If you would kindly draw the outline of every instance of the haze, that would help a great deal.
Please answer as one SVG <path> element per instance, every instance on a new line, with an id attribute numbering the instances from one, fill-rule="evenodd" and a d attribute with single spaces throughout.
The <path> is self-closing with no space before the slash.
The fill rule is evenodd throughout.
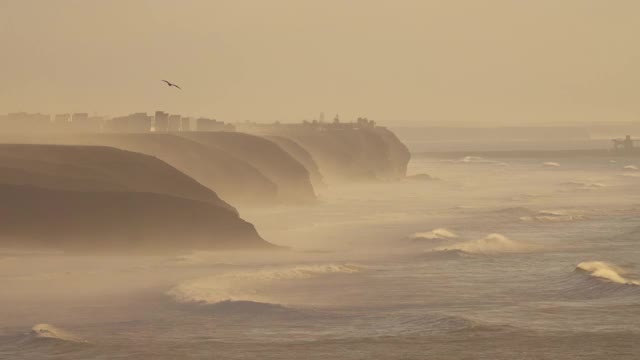
<path id="1" fill-rule="evenodd" d="M 637 36 L 640 32 L 640 3 L 631 0 L 455 1 L 405 0 L 401 1 L 341 0 L 313 1 L 285 0 L 259 1 L 52 1 L 0 0 L 0 70 L 0 108 L 3 113 L 22 111 L 53 113 L 86 111 L 105 116 L 160 109 L 192 116 L 213 116 L 226 121 L 296 121 L 315 118 L 320 111 L 350 119 L 363 115 L 383 122 L 388 126 L 460 124 L 470 126 L 572 123 L 584 121 L 633 121 L 638 119 L 640 74 Z M 185 90 L 178 93 L 160 83 L 161 78 L 179 83 Z"/>

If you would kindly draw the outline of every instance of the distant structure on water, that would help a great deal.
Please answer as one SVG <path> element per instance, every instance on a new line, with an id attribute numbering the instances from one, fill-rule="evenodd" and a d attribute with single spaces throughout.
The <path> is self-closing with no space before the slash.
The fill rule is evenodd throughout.
<path id="1" fill-rule="evenodd" d="M 640 140 L 633 140 L 630 135 L 626 135 L 625 139 L 620 138 L 611 140 L 613 144 L 613 149 L 612 149 L 615 153 L 628 154 L 637 152 L 640 148 L 634 144 Z"/>

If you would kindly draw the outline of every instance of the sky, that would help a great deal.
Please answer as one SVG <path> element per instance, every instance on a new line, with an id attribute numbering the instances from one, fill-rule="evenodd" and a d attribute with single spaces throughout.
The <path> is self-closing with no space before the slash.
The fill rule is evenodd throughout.
<path id="1" fill-rule="evenodd" d="M 626 121 L 640 121 L 640 1 L 634 0 L 384 0 L 55 0 L 0 0 L 0 113 L 23 111 L 48 113 L 83 112 L 113 116 L 135 112 L 160 110 L 192 116 L 207 116 L 227 121 L 290 122 L 317 118 L 322 111 L 329 120 L 338 112 L 343 121 L 365 116 L 388 125 L 446 125 L 481 126 Z M 181 86 L 183 90 L 168 87 L 159 80 L 166 79 Z"/>

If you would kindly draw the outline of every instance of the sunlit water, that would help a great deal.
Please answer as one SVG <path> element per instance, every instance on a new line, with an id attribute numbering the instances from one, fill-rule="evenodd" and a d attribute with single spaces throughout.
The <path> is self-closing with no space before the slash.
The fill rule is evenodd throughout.
<path id="1" fill-rule="evenodd" d="M 126 257 L 76 256 L 3 252 L 0 256 L 0 359 L 115 359 L 249 359 L 640 359 L 640 172 L 623 167 L 640 165 L 636 159 L 487 159 L 471 158 L 451 159 L 413 159 L 409 173 L 428 173 L 439 180 L 375 184 L 334 185 L 321 195 L 321 204 L 309 207 L 239 210 L 270 241 L 290 248 L 276 253 L 191 253 L 178 256 Z"/>

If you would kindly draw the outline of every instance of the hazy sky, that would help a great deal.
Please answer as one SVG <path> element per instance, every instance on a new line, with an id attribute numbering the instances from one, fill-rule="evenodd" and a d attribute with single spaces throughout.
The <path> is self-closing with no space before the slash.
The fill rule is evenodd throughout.
<path id="1" fill-rule="evenodd" d="M 84 111 L 112 115 L 157 109 L 175 113 L 212 116 L 222 120 L 291 121 L 314 118 L 322 110 L 331 118 L 338 111 L 344 120 L 363 115 L 390 124 L 517 124 L 537 122 L 640 120 L 640 1 L 634 0 L 293 0 L 94 0 L 0 0 L 0 113 L 17 111 L 64 112 Z M 163 85 L 159 79 L 168 79 L 184 87 L 182 91 Z"/>

